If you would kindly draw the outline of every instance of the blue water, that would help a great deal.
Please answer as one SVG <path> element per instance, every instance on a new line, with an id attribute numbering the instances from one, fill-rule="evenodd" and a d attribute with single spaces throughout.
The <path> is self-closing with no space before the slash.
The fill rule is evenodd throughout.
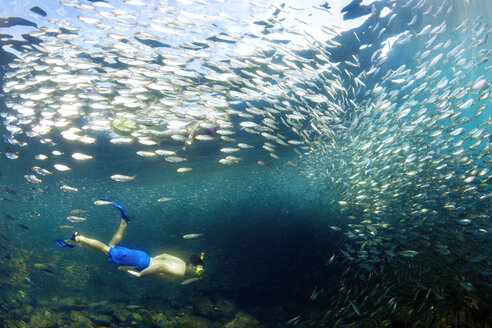
<path id="1" fill-rule="evenodd" d="M 325 278 L 331 276 L 338 267 L 324 265 L 325 258 L 343 238 L 328 226 L 341 223 L 324 204 L 323 188 L 316 189 L 292 167 L 284 163 L 274 167 L 260 167 L 253 163 L 243 165 L 240 169 L 227 167 L 215 172 L 205 163 L 189 176 L 178 176 L 168 173 L 160 161 L 135 162 L 128 158 L 137 150 L 134 146 L 119 148 L 117 152 L 109 145 L 86 147 L 80 151 L 93 154 L 97 160 L 79 164 L 66 159 L 65 164 L 76 167 L 77 171 L 63 172 L 44 177 L 43 193 L 33 193 L 20 172 L 28 172 L 33 162 L 21 159 L 2 161 L 2 185 L 17 190 L 17 195 L 5 195 L 13 201 L 2 203 L 1 214 L 15 217 L 15 222 L 3 218 L 3 233 L 15 247 L 6 249 L 10 257 L 22 259 L 27 266 L 20 270 L 6 258 L 3 268 L 8 276 L 16 272 L 19 277 L 28 277 L 36 287 L 31 287 L 23 281 L 15 282 L 14 288 L 28 289 L 28 303 L 36 303 L 55 297 L 71 297 L 82 303 L 105 301 L 121 304 L 142 304 L 155 311 L 183 308 L 199 296 L 214 301 L 226 299 L 244 309 L 256 309 L 255 316 L 265 322 L 284 321 L 295 310 L 302 306 L 309 308 L 309 296 L 314 288 L 329 290 L 333 284 Z M 119 212 L 112 207 L 96 206 L 91 203 L 100 198 L 108 198 L 124 205 L 131 218 L 131 222 L 120 245 L 147 251 L 151 256 L 166 252 L 186 259 L 192 254 L 205 253 L 205 273 L 201 281 L 187 286 L 175 285 L 143 278 L 137 279 L 118 269 L 102 255 L 88 248 L 61 249 L 56 247 L 52 240 L 69 238 L 73 230 L 86 236 L 108 243 L 120 223 Z M 108 178 L 112 173 L 139 172 L 135 182 L 119 183 Z M 71 209 L 84 209 L 88 211 L 79 216 L 87 216 L 87 222 L 71 223 L 66 220 Z M 54 277 L 34 267 L 34 263 L 50 263 L 58 277 Z M 78 193 L 64 193 L 58 188 L 63 184 L 80 188 Z M 180 237 L 188 233 L 203 233 L 204 237 L 194 240 L 185 240 Z M 43 152 L 42 147 L 32 147 L 33 153 L 22 151 L 24 159 Z M 175 201 L 159 203 L 155 200 L 162 197 L 176 197 Z M 70 144 L 57 146 L 60 151 L 71 151 Z M 76 229 L 59 230 L 59 225 L 73 225 Z M 26 211 L 37 211 L 40 217 L 31 217 Z M 277 315 L 265 310 L 276 307 Z M 30 230 L 20 229 L 18 223 L 27 226 Z M 32 196 L 33 200 L 25 200 L 23 196 Z"/>

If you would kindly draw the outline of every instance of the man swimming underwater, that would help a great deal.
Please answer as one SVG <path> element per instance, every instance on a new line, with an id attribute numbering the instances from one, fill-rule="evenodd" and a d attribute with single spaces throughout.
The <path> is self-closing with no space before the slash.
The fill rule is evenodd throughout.
<path id="1" fill-rule="evenodd" d="M 84 244 L 109 256 L 108 260 L 117 264 L 131 274 L 138 277 L 148 276 L 156 279 L 174 282 L 184 278 L 197 276 L 203 273 L 203 252 L 201 256 L 193 255 L 191 256 L 188 263 L 177 257 L 165 253 L 152 257 L 143 251 L 130 249 L 116 245 L 122 240 L 124 232 L 130 220 L 129 216 L 123 207 L 115 202 L 107 201 L 107 203 L 119 209 L 121 214 L 121 220 L 119 228 L 108 245 L 97 240 L 88 238 L 75 231 L 70 240 L 55 240 L 56 244 L 61 247 L 65 247 L 74 248 L 73 242 L 80 244 Z"/>

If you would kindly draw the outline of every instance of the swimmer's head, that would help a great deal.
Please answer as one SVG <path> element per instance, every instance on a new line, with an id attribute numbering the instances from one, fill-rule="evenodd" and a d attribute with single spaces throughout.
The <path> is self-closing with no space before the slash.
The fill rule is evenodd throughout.
<path id="1" fill-rule="evenodd" d="M 193 269 L 196 274 L 199 275 L 204 271 L 203 265 L 203 261 L 204 253 L 201 253 L 201 256 L 196 255 L 192 255 L 189 260 L 189 262 Z"/>

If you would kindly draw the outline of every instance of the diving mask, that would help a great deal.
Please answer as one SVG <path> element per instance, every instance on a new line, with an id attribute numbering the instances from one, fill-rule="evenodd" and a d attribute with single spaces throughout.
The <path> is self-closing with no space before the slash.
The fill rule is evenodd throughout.
<path id="1" fill-rule="evenodd" d="M 203 265 L 199 265 L 195 267 L 194 270 L 197 275 L 201 275 L 202 274 L 204 270 Z"/>

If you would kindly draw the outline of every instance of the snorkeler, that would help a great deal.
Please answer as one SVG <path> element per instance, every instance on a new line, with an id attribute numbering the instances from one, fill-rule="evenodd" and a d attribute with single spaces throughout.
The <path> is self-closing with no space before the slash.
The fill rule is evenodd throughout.
<path id="1" fill-rule="evenodd" d="M 73 242 L 87 245 L 92 248 L 109 256 L 108 261 L 113 262 L 120 265 L 119 269 L 127 270 L 128 273 L 138 277 L 148 276 L 156 279 L 174 282 L 186 277 L 192 277 L 200 275 L 204 271 L 203 266 L 203 262 L 204 252 L 201 256 L 193 255 L 191 256 L 188 263 L 177 257 L 165 253 L 152 257 L 143 251 L 130 249 L 116 245 L 122 240 L 124 232 L 130 221 L 129 216 L 122 206 L 112 201 L 102 200 L 115 207 L 120 210 L 121 218 L 120 226 L 108 246 L 97 240 L 88 238 L 75 231 L 70 240 L 55 240 L 56 244 L 61 247 L 65 247 L 74 248 Z"/>

